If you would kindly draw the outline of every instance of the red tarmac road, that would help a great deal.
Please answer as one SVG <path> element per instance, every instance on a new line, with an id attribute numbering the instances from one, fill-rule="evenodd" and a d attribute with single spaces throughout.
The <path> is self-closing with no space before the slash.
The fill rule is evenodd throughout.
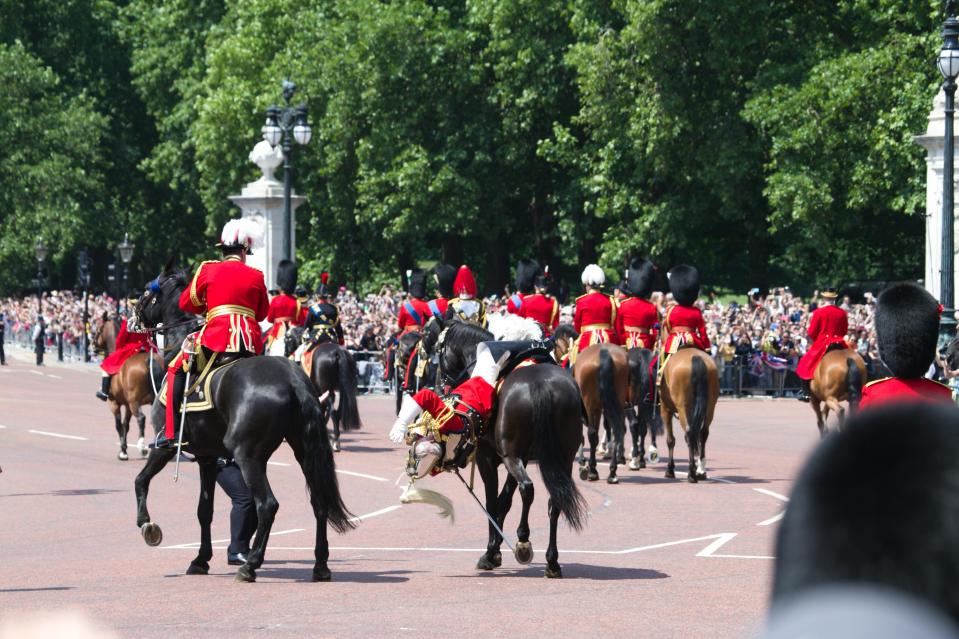
<path id="1" fill-rule="evenodd" d="M 314 525 L 303 481 L 290 450 L 284 446 L 274 455 L 269 477 L 281 506 L 256 584 L 235 583 L 226 559 L 229 500 L 219 491 L 213 533 L 217 543 L 210 576 L 188 577 L 182 574 L 195 553 L 198 479 L 195 467 L 186 464 L 176 485 L 170 468 L 155 479 L 150 496 L 150 512 L 165 534 L 160 548 L 146 547 L 136 527 L 133 479 L 143 464 L 132 447 L 130 462 L 116 460 L 117 444 L 110 413 L 93 395 L 99 383 L 98 368 L 78 365 L 34 367 L 22 350 L 0 372 L 0 503 L 4 519 L 0 532 L 0 614 L 78 607 L 123 637 L 318 636 L 361 637 L 535 636 L 746 637 L 761 624 L 768 605 L 775 531 L 799 465 L 818 440 L 811 410 L 795 401 L 721 401 L 707 449 L 710 480 L 696 485 L 664 478 L 665 459 L 641 471 L 620 470 L 621 484 L 592 483 L 576 480 L 592 511 L 587 528 L 578 535 L 561 524 L 558 546 L 565 579 L 545 580 L 543 553 L 547 541 L 546 492 L 535 469 L 536 497 L 531 518 L 534 563 L 519 566 L 505 547 L 503 568 L 489 573 L 474 569 L 486 543 L 486 520 L 457 479 L 444 474 L 425 484 L 454 499 L 456 524 L 438 518 L 430 505 L 398 505 L 405 452 L 385 439 L 393 417 L 391 402 L 381 397 L 360 398 L 364 430 L 344 437 L 344 451 L 335 458 L 347 507 L 364 521 L 347 535 L 331 534 L 332 583 L 310 583 Z M 505 530 L 514 537 L 519 505 L 518 493 Z M 676 450 L 678 471 L 687 469 L 681 436 Z"/>

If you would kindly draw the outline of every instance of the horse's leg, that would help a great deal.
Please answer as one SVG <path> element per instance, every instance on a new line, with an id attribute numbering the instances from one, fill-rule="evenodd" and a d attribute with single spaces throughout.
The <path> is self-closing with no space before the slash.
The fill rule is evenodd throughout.
<path id="1" fill-rule="evenodd" d="M 505 457 L 504 465 L 512 478 L 516 481 L 522 500 L 522 512 L 520 522 L 517 531 L 517 542 L 515 546 L 514 555 L 518 563 L 526 565 L 531 562 L 533 557 L 533 550 L 529 538 L 530 531 L 528 519 L 529 513 L 534 497 L 534 486 L 522 461 L 515 457 Z"/>
<path id="2" fill-rule="evenodd" d="M 254 499 L 258 520 L 258 524 L 253 545 L 245 563 L 237 570 L 236 581 L 255 582 L 255 570 L 262 565 L 269 536 L 279 505 L 273 493 L 266 474 L 266 460 L 255 459 L 251 456 L 243 455 L 235 457 L 235 462 L 240 469 Z"/>
<path id="3" fill-rule="evenodd" d="M 130 405 L 126 405 L 123 413 L 122 424 L 121 445 L 122 459 L 128 459 L 128 449 L 127 442 L 130 425 L 133 415 L 133 411 Z"/>
<path id="4" fill-rule="evenodd" d="M 661 416 L 663 420 L 665 429 L 669 456 L 667 467 L 665 474 L 665 478 L 675 478 L 675 466 L 674 455 L 675 437 L 673 429 L 672 412 L 663 405 L 661 405 Z"/>
<path id="5" fill-rule="evenodd" d="M 551 498 L 548 502 L 549 530 L 549 541 L 546 553 L 547 566 L 545 572 L 546 578 L 562 578 L 562 573 L 561 567 L 558 562 L 557 531 L 560 514 L 559 509 L 555 508 Z"/>
<path id="6" fill-rule="evenodd" d="M 335 393 L 332 390 L 328 399 L 329 405 L 329 410 L 332 416 L 333 430 L 331 445 L 334 452 L 341 452 L 340 437 L 340 432 L 341 412 L 340 408 L 335 407 Z M 342 396 L 340 400 L 342 404 Z"/>
<path id="7" fill-rule="evenodd" d="M 152 449 L 144 466 L 135 479 L 135 493 L 137 501 L 137 519 L 136 524 L 148 545 L 157 546 L 162 540 L 162 532 L 159 526 L 151 521 L 147 506 L 147 500 L 151 479 L 159 473 L 174 456 L 176 450 L 168 449 Z"/>
<path id="8" fill-rule="evenodd" d="M 639 412 L 634 408 L 626 410 L 629 420 L 629 427 L 633 445 L 632 446 L 630 461 L 628 466 L 630 470 L 639 470 L 645 466 L 644 456 L 645 454 L 644 445 L 644 441 L 646 433 L 646 428 L 639 416 Z"/>
<path id="9" fill-rule="evenodd" d="M 122 406 L 118 403 L 114 403 L 114 406 L 111 406 L 111 410 L 113 411 L 115 423 L 115 429 L 118 436 L 119 450 L 117 454 L 117 459 L 124 461 L 128 460 L 126 437 L 124 430 L 122 411 Z"/>
<path id="10" fill-rule="evenodd" d="M 484 483 L 486 502 L 486 508 L 489 515 L 498 521 L 498 496 L 497 491 L 498 485 L 497 462 L 492 451 L 484 451 L 485 446 L 481 445 L 477 450 L 476 459 L 476 464 Z M 502 539 L 495 527 L 489 522 L 489 536 L 487 549 L 477 563 L 477 568 L 483 570 L 491 570 L 502 565 L 502 557 L 499 549 Z"/>
<path id="11" fill-rule="evenodd" d="M 211 528 L 214 511 L 214 500 L 217 469 L 215 461 L 211 459 L 204 459 L 198 463 L 200 475 L 200 491 L 197 509 L 197 517 L 200 527 L 200 545 L 197 556 L 191 563 L 186 572 L 187 575 L 206 575 L 209 571 L 209 564 L 213 554 Z"/>
<path id="12" fill-rule="evenodd" d="M 678 411 L 678 418 L 682 429 L 684 433 L 684 439 L 687 445 L 689 463 L 687 475 L 687 482 L 694 483 L 698 482 L 697 475 L 697 467 L 696 462 L 698 458 L 699 446 L 699 441 L 690 436 L 688 418 L 685 408 L 681 407 Z"/>
<path id="13" fill-rule="evenodd" d="M 596 466 L 597 464 L 597 449 L 599 442 L 599 426 L 600 416 L 596 410 L 588 410 L 588 421 L 587 434 L 590 447 L 590 453 L 588 463 L 588 468 L 581 468 L 580 473 L 581 479 L 586 479 L 589 481 L 598 481 L 599 477 Z"/>
<path id="14" fill-rule="evenodd" d="M 138 425 L 139 435 L 137 443 L 138 450 L 140 451 L 142 457 L 146 457 L 149 451 L 145 441 L 145 425 L 146 417 L 145 413 L 140 406 L 137 406 L 137 413 L 136 417 Z"/>
<path id="15" fill-rule="evenodd" d="M 706 444 L 709 434 L 709 424 L 704 424 L 700 433 L 699 452 L 699 465 L 696 473 L 697 479 L 702 480 L 708 479 L 706 468 Z"/>
<path id="16" fill-rule="evenodd" d="M 817 422 L 817 427 L 821 440 L 825 435 L 825 418 L 823 414 L 823 408 L 821 404 L 821 400 L 813 394 L 810 399 L 810 403 L 814 411 Z"/>
<path id="17" fill-rule="evenodd" d="M 844 409 L 836 398 L 832 396 L 826 398 L 825 402 L 827 416 L 829 411 L 834 411 L 837 416 L 837 424 L 836 428 L 837 432 L 842 428 L 844 416 Z"/>

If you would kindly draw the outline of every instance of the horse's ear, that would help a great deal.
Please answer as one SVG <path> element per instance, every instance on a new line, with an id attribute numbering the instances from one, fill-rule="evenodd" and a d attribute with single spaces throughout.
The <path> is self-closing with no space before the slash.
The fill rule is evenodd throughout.
<path id="1" fill-rule="evenodd" d="M 162 274 L 164 276 L 171 276 L 174 272 L 175 268 L 176 256 L 171 256 L 165 265 Z"/>

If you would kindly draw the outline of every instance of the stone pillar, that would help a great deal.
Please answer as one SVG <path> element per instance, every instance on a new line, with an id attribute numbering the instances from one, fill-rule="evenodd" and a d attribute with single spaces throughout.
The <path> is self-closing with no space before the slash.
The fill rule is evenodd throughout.
<path id="1" fill-rule="evenodd" d="M 248 264 L 263 271 L 267 287 L 273 290 L 276 286 L 276 267 L 283 250 L 283 183 L 274 177 L 275 169 L 283 163 L 283 153 L 279 147 L 273 148 L 265 140 L 259 142 L 250 153 L 249 159 L 260 168 L 263 174 L 261 178 L 242 187 L 241 194 L 229 196 L 230 201 L 241 209 L 243 217 L 252 218 L 263 226 L 265 247 L 247 258 Z M 291 200 L 292 217 L 291 240 L 292 252 L 295 256 L 295 211 L 305 201 L 305 197 L 293 193 Z"/>
<path id="2" fill-rule="evenodd" d="M 924 286 L 935 298 L 940 299 L 942 206 L 944 160 L 944 115 L 945 97 L 941 88 L 933 101 L 933 108 L 928 117 L 928 125 L 925 133 L 914 137 L 914 141 L 925 148 L 927 152 L 926 169 L 926 225 L 924 256 L 925 267 L 924 272 Z M 957 242 L 957 258 L 954 264 L 959 274 L 959 242 Z M 959 278 L 956 278 L 957 290 L 959 290 Z M 955 230 L 955 211 L 953 217 Z"/>

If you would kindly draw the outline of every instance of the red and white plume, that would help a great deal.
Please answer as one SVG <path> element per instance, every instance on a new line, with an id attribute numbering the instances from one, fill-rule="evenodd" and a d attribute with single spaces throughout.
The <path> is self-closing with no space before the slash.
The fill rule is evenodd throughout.
<path id="1" fill-rule="evenodd" d="M 221 244 L 225 246 L 244 246 L 249 250 L 260 248 L 263 246 L 263 230 L 260 224 L 249 218 L 241 218 L 228 221 L 223 228 L 221 235 Z"/>

